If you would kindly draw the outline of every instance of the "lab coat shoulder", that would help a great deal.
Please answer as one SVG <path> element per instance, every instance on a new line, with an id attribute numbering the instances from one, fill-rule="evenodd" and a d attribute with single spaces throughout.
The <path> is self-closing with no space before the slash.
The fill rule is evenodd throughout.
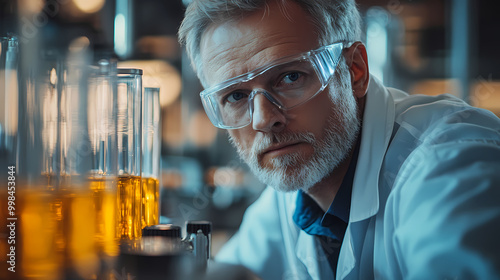
<path id="1" fill-rule="evenodd" d="M 395 119 L 396 127 L 395 132 L 398 132 L 400 128 L 411 135 L 415 140 L 415 144 L 419 145 L 420 143 L 425 142 L 434 144 L 447 142 L 460 141 L 465 138 L 474 139 L 492 138 L 497 140 L 500 130 L 500 125 L 499 120 L 494 114 L 489 111 L 470 106 L 463 101 L 448 94 L 436 96 L 413 95 L 403 98 L 395 99 Z"/>
<path id="2" fill-rule="evenodd" d="M 500 275 L 500 202 L 500 121 L 492 113 L 471 107 L 460 101 L 448 96 L 432 97 L 423 97 L 415 96 L 407 99 L 396 105 L 397 112 L 395 132 L 385 160 L 386 170 L 398 171 L 392 179 L 391 190 L 383 211 L 384 246 L 385 256 L 388 266 L 397 267 L 390 276 L 394 278 L 417 279 L 498 279 Z"/>

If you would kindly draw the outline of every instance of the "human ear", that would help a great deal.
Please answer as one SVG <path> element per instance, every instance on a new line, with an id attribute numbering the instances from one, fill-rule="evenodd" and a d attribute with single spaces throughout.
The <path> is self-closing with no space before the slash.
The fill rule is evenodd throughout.
<path id="1" fill-rule="evenodd" d="M 364 97 L 366 93 L 369 81 L 369 76 L 368 61 L 367 56 L 366 49 L 363 43 L 358 41 L 354 43 L 348 48 L 347 47 L 344 55 L 351 77 L 351 81 L 352 85 L 353 93 L 355 97 L 360 98 Z"/>

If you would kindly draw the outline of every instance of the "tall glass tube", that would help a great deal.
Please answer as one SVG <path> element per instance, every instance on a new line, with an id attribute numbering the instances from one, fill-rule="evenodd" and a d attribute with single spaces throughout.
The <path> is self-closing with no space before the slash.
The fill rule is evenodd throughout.
<path id="1" fill-rule="evenodd" d="M 105 266 L 100 269 L 104 274 L 111 269 L 113 260 L 118 254 L 117 217 L 118 213 L 117 194 L 117 176 L 118 172 L 117 159 L 118 155 L 117 138 L 117 102 L 116 79 L 116 64 L 104 59 L 98 62 L 98 67 L 93 69 L 88 85 L 88 128 L 92 154 L 91 169 L 88 175 L 89 183 L 93 196 L 93 206 L 96 212 L 95 221 L 96 233 L 95 237 L 96 241 L 97 251 L 101 259 L 101 264 Z"/>
<path id="2" fill-rule="evenodd" d="M 18 273 L 21 279 L 43 278 L 50 279 L 61 279 L 64 265 L 64 255 L 65 245 L 63 231 L 62 205 L 58 192 L 58 184 L 55 179 L 59 178 L 58 149 L 57 145 L 59 108 L 58 103 L 62 79 L 58 79 L 62 70 L 61 61 L 54 55 L 50 53 L 45 53 L 31 62 L 31 68 L 21 67 L 22 82 L 20 86 L 19 102 L 18 153 L 16 160 L 16 209 L 15 214 L 17 219 L 16 249 Z"/>
<path id="3" fill-rule="evenodd" d="M 142 226 L 144 227 L 159 224 L 160 198 L 160 181 L 161 143 L 160 120 L 161 116 L 159 98 L 159 88 L 150 88 L 146 87 L 144 90 L 143 101 L 143 137 L 142 148 L 143 155 L 142 178 Z"/>
<path id="4" fill-rule="evenodd" d="M 92 279 L 99 270 L 100 262 L 96 249 L 96 215 L 88 175 L 91 170 L 92 152 L 89 133 L 87 89 L 88 73 L 88 57 L 87 46 L 75 44 L 67 53 L 51 51 L 39 59 L 31 61 L 31 68 L 22 68 L 23 82 L 20 87 L 19 104 L 18 154 L 16 163 L 17 175 L 16 209 L 18 216 L 17 240 L 18 274 L 20 279 Z"/>
<path id="5" fill-rule="evenodd" d="M 141 200 L 142 196 L 141 181 L 141 159 L 142 105 L 142 70 L 138 69 L 120 69 L 119 67 L 117 77 L 117 92 L 118 124 L 117 128 L 118 138 L 118 206 L 119 210 L 118 223 L 119 236 L 123 239 L 136 239 L 141 237 Z"/>
<path id="6" fill-rule="evenodd" d="M 58 153 L 56 161 L 59 166 L 55 177 L 59 179 L 54 182 L 57 193 L 57 218 L 61 219 L 64 249 L 65 278 L 77 278 L 90 279 L 99 271 L 100 261 L 96 249 L 96 226 L 97 210 L 94 206 L 93 192 L 89 180 L 89 176 L 92 172 L 92 161 L 93 155 L 89 129 L 89 115 L 94 104 L 89 103 L 88 92 L 89 69 L 88 64 L 89 56 L 86 50 L 88 42 L 75 40 L 72 44 L 65 56 L 64 63 L 61 67 L 57 79 L 61 81 L 58 90 L 58 107 L 57 124 L 58 135 L 56 142 Z"/>

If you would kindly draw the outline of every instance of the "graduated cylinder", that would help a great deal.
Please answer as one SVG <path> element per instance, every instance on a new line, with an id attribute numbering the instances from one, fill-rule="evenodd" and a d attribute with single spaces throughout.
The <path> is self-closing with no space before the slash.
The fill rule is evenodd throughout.
<path id="1" fill-rule="evenodd" d="M 118 68 L 117 79 L 117 92 L 118 108 L 117 117 L 118 127 L 117 131 L 118 143 L 118 207 L 119 211 L 118 216 L 118 230 L 119 236 L 123 239 L 135 239 L 140 238 L 141 234 L 142 207 L 141 170 L 141 158 L 142 140 L 141 136 L 142 128 L 142 70 L 138 69 L 130 69 Z"/>
<path id="2" fill-rule="evenodd" d="M 161 162 L 160 158 L 161 154 L 161 145 L 160 120 L 161 116 L 159 98 L 159 88 L 151 88 L 147 87 L 144 89 L 143 102 L 143 133 L 142 152 L 143 156 L 142 175 L 142 227 L 150 226 L 159 224 L 160 178 Z"/>

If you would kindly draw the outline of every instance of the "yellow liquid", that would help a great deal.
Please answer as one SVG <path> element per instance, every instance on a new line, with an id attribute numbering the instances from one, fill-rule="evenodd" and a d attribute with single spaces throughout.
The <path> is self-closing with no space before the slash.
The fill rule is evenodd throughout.
<path id="1" fill-rule="evenodd" d="M 0 238 L 1 245 L 0 250 L 1 269 L 0 274 L 0 279 L 62 279 L 63 257 L 62 251 L 58 250 L 56 243 L 58 236 L 57 232 L 58 226 L 53 206 L 56 200 L 56 196 L 55 192 L 45 189 L 32 187 L 28 190 L 24 189 L 20 185 L 16 185 L 15 202 L 15 216 L 8 215 L 7 209 L 1 211 L 1 219 L 9 224 L 11 222 L 15 222 L 15 243 L 8 244 L 7 238 Z M 15 274 L 6 269 L 11 266 L 6 262 L 11 258 L 6 255 L 10 252 L 10 246 L 15 246 Z M 6 192 L 2 192 L 1 197 L 2 204 L 6 209 L 8 200 Z M 1 235 L 6 234 L 10 235 L 10 229 L 2 227 L 0 233 Z M 17 218 L 17 220 L 11 220 L 7 221 L 7 218 Z"/>
<path id="2" fill-rule="evenodd" d="M 118 244 L 117 227 L 118 225 L 116 216 L 118 212 L 117 199 L 116 180 L 105 178 L 90 178 L 90 187 L 93 197 L 93 204 L 95 211 L 95 231 L 96 229 L 95 239 L 98 253 L 107 256 L 117 256 L 119 252 Z"/>
<path id="3" fill-rule="evenodd" d="M 118 221 L 118 234 L 121 239 L 137 239 L 141 237 L 141 207 L 142 209 L 141 200 L 142 196 L 141 183 L 141 177 L 137 176 L 118 177 L 118 213 L 117 217 Z"/>
<path id="4" fill-rule="evenodd" d="M 142 227 L 144 227 L 159 224 L 159 180 L 152 178 L 142 178 Z"/>
<path id="5" fill-rule="evenodd" d="M 64 254 L 66 262 L 66 267 L 70 268 L 72 272 L 85 279 L 94 278 L 99 268 L 99 261 L 96 248 L 96 221 L 96 212 L 94 206 L 93 194 L 89 189 L 85 190 L 77 190 L 66 189 L 59 192 L 59 199 L 60 211 L 56 211 L 62 215 L 60 217 L 62 228 L 64 244 Z"/>
<path id="6" fill-rule="evenodd" d="M 87 279 L 96 278 L 99 266 L 99 259 L 96 251 L 95 232 L 95 213 L 92 194 L 89 190 L 77 190 L 69 189 L 56 190 L 45 187 L 32 186 L 28 187 L 18 185 L 16 189 L 16 237 L 15 241 L 16 265 L 16 273 L 10 273 L 6 268 L 0 274 L 0 279 L 62 279 L 66 277 L 73 277 Z M 3 251 L 10 248 L 2 248 L 2 262 L 8 253 Z M 6 220 L 6 212 L 2 212 L 1 218 Z M 7 200 L 3 193 L 1 199 Z"/>

